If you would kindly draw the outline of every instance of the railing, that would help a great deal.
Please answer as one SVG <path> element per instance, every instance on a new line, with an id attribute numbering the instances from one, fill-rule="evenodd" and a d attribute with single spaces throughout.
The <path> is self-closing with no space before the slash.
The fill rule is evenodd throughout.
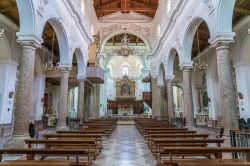
<path id="1" fill-rule="evenodd" d="M 250 147 L 250 132 L 245 132 L 238 130 L 231 130 L 230 133 L 231 146 L 234 147 Z M 234 153 L 232 154 L 234 159 L 242 159 L 246 157 L 246 154 L 244 153 Z"/>

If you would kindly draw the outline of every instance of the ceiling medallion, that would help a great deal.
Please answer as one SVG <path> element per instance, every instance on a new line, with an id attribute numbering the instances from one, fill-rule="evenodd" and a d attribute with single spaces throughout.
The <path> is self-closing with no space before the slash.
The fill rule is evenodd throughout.
<path id="1" fill-rule="evenodd" d="M 129 47 L 129 44 L 130 42 L 128 38 L 127 34 L 124 34 L 124 35 L 121 40 L 121 48 L 118 49 L 113 52 L 117 54 L 117 56 L 121 56 L 128 57 L 130 55 L 134 55 L 134 49 Z"/>
<path id="2" fill-rule="evenodd" d="M 193 65 L 193 69 L 196 71 L 203 71 L 208 69 L 208 65 L 205 61 L 201 59 L 200 52 L 200 48 L 199 33 L 197 28 L 197 38 L 198 52 L 198 61 L 195 61 Z"/>

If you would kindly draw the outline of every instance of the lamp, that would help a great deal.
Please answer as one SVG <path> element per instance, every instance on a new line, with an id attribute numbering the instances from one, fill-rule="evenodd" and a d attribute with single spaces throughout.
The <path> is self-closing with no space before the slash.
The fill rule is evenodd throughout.
<path id="1" fill-rule="evenodd" d="M 134 49 L 130 48 L 129 46 L 129 42 L 130 42 L 128 38 L 127 34 L 124 34 L 121 40 L 121 48 L 118 49 L 114 51 L 118 56 L 122 56 L 127 57 L 130 55 L 134 55 Z"/>
<path id="2" fill-rule="evenodd" d="M 54 50 L 54 44 L 55 36 L 54 38 L 54 33 L 53 31 L 52 44 L 51 59 L 48 60 L 48 64 L 47 61 L 44 65 L 43 63 L 43 70 L 45 71 L 52 72 L 59 71 L 59 66 L 57 62 L 55 65 L 53 64 Z"/>
<path id="3" fill-rule="evenodd" d="M 198 54 L 198 62 L 196 61 L 195 63 L 194 61 L 193 68 L 195 71 L 203 71 L 208 69 L 208 65 L 205 61 L 201 59 L 200 52 L 200 48 L 199 33 L 199 29 L 197 29 L 197 40 Z"/>

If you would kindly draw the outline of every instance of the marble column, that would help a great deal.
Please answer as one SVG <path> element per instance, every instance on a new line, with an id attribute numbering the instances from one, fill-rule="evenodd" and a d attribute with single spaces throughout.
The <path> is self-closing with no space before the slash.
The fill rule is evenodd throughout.
<path id="1" fill-rule="evenodd" d="M 63 65 L 61 66 L 60 67 L 61 74 L 60 89 L 60 96 L 59 105 L 58 120 L 58 124 L 57 128 L 62 128 L 66 127 L 67 108 L 68 90 L 68 83 L 69 73 L 70 67 L 67 65 Z"/>
<path id="2" fill-rule="evenodd" d="M 183 78 L 183 82 L 184 100 L 184 117 L 186 122 L 186 126 L 193 127 L 194 125 L 194 118 L 193 105 L 192 88 L 191 81 L 191 77 L 192 67 L 191 66 L 185 67 L 187 66 L 183 67 L 182 66 Z"/>
<path id="3" fill-rule="evenodd" d="M 34 75 L 35 53 L 38 46 L 36 43 L 30 42 L 23 42 L 22 45 L 23 46 L 22 50 L 22 54 L 20 64 L 19 74 L 16 99 L 14 116 L 13 137 L 20 137 L 24 136 L 24 137 L 29 135 L 29 124 L 32 117 L 32 95 L 33 81 Z"/>
<path id="4" fill-rule="evenodd" d="M 83 77 L 78 77 L 79 83 L 78 99 L 77 113 L 77 117 L 81 119 L 81 120 L 85 118 L 83 117 L 84 115 L 84 86 L 85 78 Z"/>
<path id="5" fill-rule="evenodd" d="M 216 49 L 217 59 L 218 76 L 219 82 L 219 92 L 220 100 L 219 107 L 221 111 L 224 130 L 227 135 L 231 129 L 238 129 L 239 126 L 238 121 L 238 112 L 236 102 L 236 90 L 234 86 L 234 81 L 232 76 L 233 68 L 230 56 L 230 47 L 229 49 L 230 44 L 234 41 L 233 38 L 234 34 L 232 32 L 232 38 L 230 39 L 222 39 L 218 38 L 213 41 L 212 42 L 212 46 Z"/>
<path id="6" fill-rule="evenodd" d="M 157 83 L 157 78 L 151 78 L 152 95 L 152 117 L 160 116 L 160 108 L 161 108 L 159 104 L 160 100 L 159 102 L 160 98 L 160 94 L 159 91 L 160 91 L 158 86 Z"/>
<path id="7" fill-rule="evenodd" d="M 173 93 L 172 79 L 169 79 L 165 81 L 165 83 L 167 87 L 167 93 L 168 109 L 168 114 L 170 122 L 175 116 L 174 111 Z"/>

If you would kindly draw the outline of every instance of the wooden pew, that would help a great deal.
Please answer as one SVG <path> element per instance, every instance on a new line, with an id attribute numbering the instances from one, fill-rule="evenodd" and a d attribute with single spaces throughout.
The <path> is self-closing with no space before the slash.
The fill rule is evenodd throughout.
<path id="1" fill-rule="evenodd" d="M 168 147 L 198 147 L 206 147 L 208 143 L 209 144 L 217 144 L 217 148 L 218 146 L 219 148 L 224 141 L 224 139 L 164 139 L 160 138 L 162 139 L 154 139 L 153 141 L 153 145 L 151 145 L 151 150 L 153 154 L 156 154 L 160 152 L 163 148 Z"/>
<path id="2" fill-rule="evenodd" d="M 27 160 L 35 160 L 35 156 L 39 155 L 54 156 L 72 156 L 76 158 L 75 164 L 78 165 L 83 165 L 81 164 L 87 165 L 92 162 L 91 161 L 90 159 L 87 161 L 82 161 L 80 162 L 79 158 L 80 156 L 84 156 L 89 153 L 85 150 L 81 149 L 32 149 L 22 148 L 16 149 L 12 148 L 10 149 L 0 149 L 0 163 L 2 160 L 2 155 L 5 154 L 26 154 L 27 156 Z M 66 160 L 65 160 L 65 161 L 69 162 Z"/>
<path id="3" fill-rule="evenodd" d="M 56 131 L 56 133 L 61 134 L 87 134 L 85 135 L 90 134 L 101 134 L 103 136 L 108 136 L 108 135 L 105 130 L 60 130 Z"/>
<path id="4" fill-rule="evenodd" d="M 96 140 L 92 139 L 71 140 L 49 140 L 45 139 L 37 140 L 31 139 L 27 139 L 23 141 L 28 145 L 28 148 L 32 149 L 32 145 L 36 145 L 39 144 L 44 145 L 44 148 L 49 148 L 47 149 L 54 148 L 58 149 L 63 148 L 80 149 L 82 149 L 86 151 L 88 157 L 93 156 L 94 156 L 94 160 L 96 158 L 100 150 L 98 147 Z"/>
<path id="5" fill-rule="evenodd" d="M 222 155 L 222 153 L 242 152 L 247 154 L 245 160 L 243 160 L 241 161 L 245 161 L 250 162 L 250 148 L 240 147 L 241 148 L 231 147 L 166 147 L 162 151 L 158 153 L 158 162 L 161 161 L 163 165 L 164 164 L 170 164 L 174 165 L 178 163 L 186 163 L 187 161 L 186 159 L 173 159 L 173 156 L 183 156 L 183 157 L 192 155 L 195 156 L 210 156 L 215 158 L 213 159 L 205 159 L 207 158 L 202 159 L 198 158 L 200 159 L 195 158 L 193 159 L 188 159 L 188 163 L 189 162 L 198 162 L 202 160 L 202 162 L 206 163 L 211 162 L 216 162 L 216 160 L 223 162 Z M 163 160 L 160 158 L 164 155 L 168 155 L 169 156 L 169 160 Z M 231 160 L 225 159 L 225 162 L 239 162 L 240 160 L 236 160 L 232 159 Z"/>
<path id="6" fill-rule="evenodd" d="M 230 162 L 226 163 L 212 163 L 212 166 L 250 166 L 250 163 L 249 162 L 237 163 L 233 162 Z M 181 163 L 177 165 L 180 166 L 211 166 L 211 163 L 210 162 L 206 163 L 200 163 L 192 162 L 194 163 L 190 162 L 192 163 Z"/>
<path id="7" fill-rule="evenodd" d="M 40 161 L 24 160 L 8 160 L 1 163 L 0 162 L 0 166 L 70 166 L 72 165 L 70 161 L 65 161 L 67 160 L 63 161 L 59 160 L 58 161 L 56 160 L 57 161 L 52 160 L 48 161 Z"/>

